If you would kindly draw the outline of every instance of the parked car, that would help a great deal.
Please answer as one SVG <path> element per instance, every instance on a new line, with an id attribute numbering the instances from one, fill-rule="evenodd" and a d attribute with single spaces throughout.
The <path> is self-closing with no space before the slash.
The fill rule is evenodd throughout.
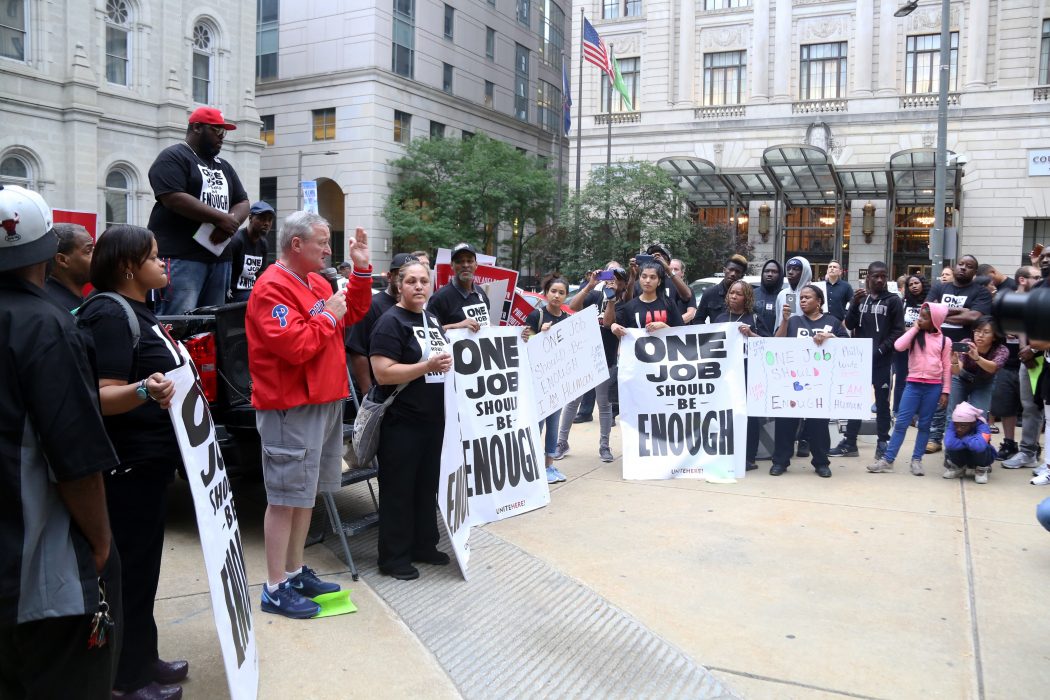
<path id="1" fill-rule="evenodd" d="M 547 302 L 545 297 L 543 294 L 534 292 L 527 292 L 519 288 L 515 290 L 521 297 L 529 301 L 532 305 L 534 309 L 543 308 L 546 306 Z M 568 302 L 572 295 L 572 293 L 563 305 L 563 309 L 570 315 L 574 312 L 568 307 Z"/>

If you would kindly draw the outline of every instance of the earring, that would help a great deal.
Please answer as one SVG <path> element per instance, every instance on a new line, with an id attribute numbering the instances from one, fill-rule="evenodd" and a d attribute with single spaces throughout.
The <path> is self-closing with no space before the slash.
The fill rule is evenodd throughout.
<path id="1" fill-rule="evenodd" d="M 129 272 L 126 272 L 125 275 L 125 279 L 128 280 L 132 280 L 133 278 L 133 274 Z"/>

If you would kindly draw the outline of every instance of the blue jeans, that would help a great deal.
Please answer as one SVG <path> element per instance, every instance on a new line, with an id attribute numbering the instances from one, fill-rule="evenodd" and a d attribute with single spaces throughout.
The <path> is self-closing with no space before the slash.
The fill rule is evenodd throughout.
<path id="1" fill-rule="evenodd" d="M 971 405 L 984 411 L 987 420 L 992 394 L 993 382 L 979 384 L 962 381 L 956 374 L 951 377 L 951 390 L 947 407 L 944 411 L 937 411 L 930 434 L 930 439 L 938 443 L 943 442 L 943 437 L 948 417 L 957 405 L 963 401 L 968 401 Z"/>
<path id="2" fill-rule="evenodd" d="M 540 421 L 539 428 L 540 432 L 544 434 L 544 452 L 547 457 L 552 457 L 555 455 L 559 433 L 560 417 L 563 410 L 559 409 L 549 416 Z"/>
<path id="3" fill-rule="evenodd" d="M 929 437 L 931 424 L 943 387 L 941 383 L 931 384 L 908 381 L 903 391 L 892 436 L 885 451 L 884 460 L 893 463 L 903 442 L 907 430 L 911 423 L 913 416 L 919 415 L 918 430 L 913 451 L 912 459 L 922 459 Z"/>
<path id="4" fill-rule="evenodd" d="M 203 306 L 217 306 L 225 303 L 230 280 L 231 268 L 230 261 L 206 263 L 174 258 L 162 258 L 168 274 L 168 286 L 161 291 L 156 307 L 156 315 L 179 315 Z"/>
<path id="5" fill-rule="evenodd" d="M 1050 532 L 1050 498 L 1046 498 L 1037 505 L 1036 516 L 1039 523 Z"/>
<path id="6" fill-rule="evenodd" d="M 907 382 L 909 351 L 896 351 L 893 362 L 894 380 L 893 403 L 893 412 L 895 416 L 899 409 L 900 404 Z"/>

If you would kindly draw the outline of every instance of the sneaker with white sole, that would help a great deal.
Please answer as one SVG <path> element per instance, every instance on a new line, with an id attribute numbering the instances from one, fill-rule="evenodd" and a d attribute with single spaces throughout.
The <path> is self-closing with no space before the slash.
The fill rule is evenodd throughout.
<path id="1" fill-rule="evenodd" d="M 886 473 L 893 472 L 893 464 L 885 459 L 880 457 L 877 461 L 867 467 L 867 471 L 871 473 Z"/>
<path id="2" fill-rule="evenodd" d="M 276 614 L 295 619 L 305 619 L 312 618 L 320 612 L 321 606 L 300 594 L 296 589 L 292 587 L 289 581 L 285 581 L 278 585 L 276 590 L 270 592 L 268 584 L 264 584 L 261 597 L 261 611 Z"/>
<path id="3" fill-rule="evenodd" d="M 1034 467 L 1038 464 L 1035 456 L 1029 452 L 1022 450 L 1002 462 L 1002 467 L 1006 469 L 1015 469 L 1029 467 Z"/>
<path id="4" fill-rule="evenodd" d="M 610 463 L 614 461 L 614 457 L 610 449 L 607 445 L 599 447 L 599 456 L 601 461 L 606 463 Z"/>
<path id="5" fill-rule="evenodd" d="M 955 479 L 964 477 L 966 473 L 966 469 L 967 468 L 955 465 L 953 463 L 946 461 L 945 464 L 945 470 L 941 477 L 945 479 Z"/>
<path id="6" fill-rule="evenodd" d="M 567 478 L 561 471 L 554 466 L 554 471 L 556 475 L 558 482 L 566 482 Z"/>
<path id="7" fill-rule="evenodd" d="M 987 484 L 988 482 L 990 471 L 990 467 L 980 467 L 975 470 L 975 483 L 980 484 Z"/>
<path id="8" fill-rule="evenodd" d="M 1050 465 L 1046 465 L 1045 464 L 1033 468 L 1032 472 L 1033 476 L 1039 476 L 1045 474 L 1050 473 Z"/>
<path id="9" fill-rule="evenodd" d="M 303 597 L 312 599 L 320 595 L 336 592 L 342 589 L 340 585 L 335 583 L 322 581 L 313 570 L 304 565 L 299 573 L 295 576 L 288 579 L 288 583 Z"/>
<path id="10" fill-rule="evenodd" d="M 1049 471 L 1044 472 L 1039 475 L 1032 478 L 1029 483 L 1032 485 L 1042 486 L 1045 485 L 1050 485 L 1050 469 Z"/>
<path id="11" fill-rule="evenodd" d="M 570 449 L 567 441 L 558 441 L 555 450 L 554 454 L 552 458 L 555 460 L 560 460 L 564 458 Z"/>
<path id="12" fill-rule="evenodd" d="M 552 466 L 547 466 L 546 469 L 546 476 L 548 484 L 554 484 L 559 482 L 558 471 Z"/>
<path id="13" fill-rule="evenodd" d="M 921 459 L 912 459 L 910 465 L 910 471 L 912 475 L 917 476 L 924 476 L 924 470 Z"/>

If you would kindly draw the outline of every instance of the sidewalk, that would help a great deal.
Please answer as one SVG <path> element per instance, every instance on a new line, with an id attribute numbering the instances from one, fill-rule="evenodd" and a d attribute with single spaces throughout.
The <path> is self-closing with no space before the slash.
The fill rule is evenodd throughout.
<path id="1" fill-rule="evenodd" d="M 715 485 L 694 481 L 624 482 L 619 459 L 609 465 L 597 461 L 597 423 L 574 425 L 569 456 L 558 465 L 570 481 L 553 487 L 550 507 L 486 527 L 487 532 L 517 546 L 605 598 L 707 668 L 744 698 L 1041 698 L 1050 682 L 1050 652 L 1045 641 L 1041 591 L 1050 577 L 1050 536 L 1034 520 L 1034 507 L 1050 490 L 1027 485 L 1031 470 L 994 470 L 989 485 L 940 479 L 940 455 L 926 456 L 926 478 L 907 474 L 908 441 L 895 474 L 866 474 L 875 443 L 865 436 L 860 458 L 832 460 L 833 479 L 819 479 L 805 460 L 795 460 L 785 476 L 769 477 L 767 461 L 737 484 Z M 259 612 L 257 601 L 264 572 L 261 529 L 262 495 L 259 485 L 236 483 L 235 489 L 255 610 L 260 659 L 260 697 L 342 698 L 367 694 L 376 697 L 458 697 L 457 689 L 435 658 L 365 581 L 352 582 L 348 573 L 334 577 L 352 591 L 358 614 L 299 623 Z M 192 680 L 184 686 L 187 699 L 227 696 L 188 493 L 182 483 L 174 489 L 158 609 L 162 655 L 190 658 Z M 322 573 L 347 571 L 325 545 L 307 549 L 308 563 Z M 484 566 L 484 551 L 476 551 L 470 566 Z M 620 455 L 618 426 L 613 433 L 614 454 Z M 355 546 L 359 567 L 362 557 L 375 556 Z"/>

